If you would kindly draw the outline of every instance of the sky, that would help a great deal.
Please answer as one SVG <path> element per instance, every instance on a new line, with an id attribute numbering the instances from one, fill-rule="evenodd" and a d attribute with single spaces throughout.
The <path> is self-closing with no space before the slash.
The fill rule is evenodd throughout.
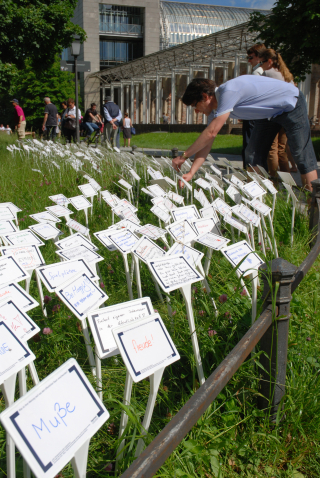
<path id="1" fill-rule="evenodd" d="M 214 5 L 233 6 L 249 8 L 264 9 L 271 9 L 274 3 L 274 0 L 189 0 L 174 0 L 177 1 L 181 1 L 185 3 L 209 4 Z"/>

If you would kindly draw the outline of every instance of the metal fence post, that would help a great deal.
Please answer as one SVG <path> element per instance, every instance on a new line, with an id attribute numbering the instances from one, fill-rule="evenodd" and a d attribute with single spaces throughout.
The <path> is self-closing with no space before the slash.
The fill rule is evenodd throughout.
<path id="1" fill-rule="evenodd" d="M 279 286 L 276 299 L 277 312 L 272 324 L 260 340 L 260 348 L 263 352 L 260 357 L 259 360 L 264 369 L 260 371 L 261 375 L 260 384 L 260 390 L 261 395 L 258 399 L 258 406 L 260 410 L 270 411 L 270 417 L 272 421 L 275 421 L 278 408 L 281 401 L 285 394 L 285 386 L 287 359 L 288 339 L 290 312 L 291 290 L 291 286 L 297 267 L 281 258 L 270 261 L 271 271 L 271 275 L 266 265 L 261 267 L 264 286 L 263 292 L 264 308 L 272 306 L 272 296 L 268 280 L 271 281 L 273 292 L 277 282 Z"/>
<path id="2" fill-rule="evenodd" d="M 318 225 L 319 220 L 319 216 L 318 207 L 316 199 L 320 199 L 320 179 L 318 179 L 311 182 L 312 186 L 313 186 L 313 190 L 311 198 L 310 218 L 309 221 L 309 230 L 317 233 L 319 224 Z M 316 236 L 312 241 L 311 246 L 315 243 L 316 239 Z"/>

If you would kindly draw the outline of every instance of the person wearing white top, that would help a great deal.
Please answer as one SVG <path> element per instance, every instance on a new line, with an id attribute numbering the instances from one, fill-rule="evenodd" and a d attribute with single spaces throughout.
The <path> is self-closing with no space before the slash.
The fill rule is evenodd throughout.
<path id="1" fill-rule="evenodd" d="M 132 122 L 127 113 L 124 114 L 123 129 L 124 147 L 126 147 L 126 140 L 128 140 L 128 147 L 130 147 L 131 136 L 131 132 Z"/>
<path id="2" fill-rule="evenodd" d="M 12 131 L 9 125 L 7 125 L 5 129 L 6 133 L 9 135 L 13 134 L 12 133 Z"/>
<path id="3" fill-rule="evenodd" d="M 215 109 L 212 121 L 196 140 L 183 154 L 172 161 L 173 167 L 178 170 L 188 157 L 195 155 L 195 159 L 189 173 L 182 176 L 186 181 L 190 181 L 196 172 L 202 165 L 210 151 L 215 138 L 229 117 L 239 119 L 255 120 L 254 128 L 248 145 L 245 152 L 246 165 L 254 167 L 260 165 L 267 169 L 267 158 L 270 148 L 275 137 L 283 126 L 286 132 L 291 153 L 300 171 L 303 185 L 312 192 L 312 181 L 317 179 L 317 161 L 312 143 L 306 102 L 302 93 L 292 84 L 263 76 L 249 75 L 243 75 L 226 82 L 217 88 L 213 80 L 198 77 L 190 82 L 184 94 L 182 100 L 185 105 L 194 107 L 196 114 L 200 113 L 208 115 Z"/>
<path id="4" fill-rule="evenodd" d="M 76 140 L 76 122 L 71 120 L 76 120 L 76 112 L 75 101 L 69 97 L 68 102 L 68 107 L 66 111 L 66 113 L 64 117 L 65 121 L 64 122 L 65 133 L 67 142 L 71 143 L 71 142 L 72 137 L 75 144 Z M 81 118 L 81 112 L 79 108 L 78 110 L 78 119 L 80 122 Z"/>
<path id="5" fill-rule="evenodd" d="M 5 131 L 5 128 L 3 124 L 1 124 L 0 127 L 0 131 Z"/>

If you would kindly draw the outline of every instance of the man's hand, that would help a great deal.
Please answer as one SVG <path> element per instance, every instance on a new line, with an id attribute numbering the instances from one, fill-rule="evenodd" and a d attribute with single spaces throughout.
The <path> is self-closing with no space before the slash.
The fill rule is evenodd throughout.
<path id="1" fill-rule="evenodd" d="M 45 125 L 42 126 L 42 131 L 45 131 Z"/>
<path id="2" fill-rule="evenodd" d="M 185 161 L 185 159 L 180 156 L 178 156 L 172 160 L 172 166 L 176 171 L 180 171 L 181 167 L 181 166 Z"/>
<path id="3" fill-rule="evenodd" d="M 113 122 L 112 125 L 113 130 L 116 130 L 117 128 L 117 127 Z"/>
<path id="4" fill-rule="evenodd" d="M 190 172 L 189 172 L 185 174 L 181 177 L 187 182 L 191 181 L 192 177 L 193 179 L 193 174 Z M 179 181 L 179 187 L 182 188 L 184 187 L 184 183 L 180 180 Z"/>

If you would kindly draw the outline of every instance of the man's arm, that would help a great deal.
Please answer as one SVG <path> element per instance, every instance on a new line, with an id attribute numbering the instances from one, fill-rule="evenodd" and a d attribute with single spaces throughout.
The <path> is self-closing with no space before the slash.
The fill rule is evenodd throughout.
<path id="1" fill-rule="evenodd" d="M 228 112 L 212 120 L 212 121 L 193 144 L 185 151 L 184 157 L 178 157 L 172 160 L 172 164 L 173 168 L 179 171 L 186 158 L 198 153 L 200 154 L 203 151 L 207 150 L 207 154 L 208 154 L 215 138 L 224 124 L 228 118 L 231 112 Z M 198 168 L 192 173 L 194 174 L 199 168 L 203 162 L 198 166 Z M 204 159 L 207 157 L 205 155 Z M 194 164 L 197 162 L 195 160 Z"/>
<path id="2" fill-rule="evenodd" d="M 106 109 L 108 108 L 104 108 L 104 114 L 107 121 L 112 122 L 112 119 L 110 115 L 108 110 Z"/>
<path id="3" fill-rule="evenodd" d="M 182 176 L 184 180 L 189 182 L 193 177 L 200 167 L 201 167 L 210 151 L 213 141 L 212 142 L 212 143 L 208 145 L 200 151 L 195 155 L 195 159 L 189 172 L 185 174 Z"/>
<path id="4" fill-rule="evenodd" d="M 44 117 L 42 128 L 43 132 L 45 130 L 45 126 L 48 118 L 48 113 L 46 113 L 45 112 Z"/>

